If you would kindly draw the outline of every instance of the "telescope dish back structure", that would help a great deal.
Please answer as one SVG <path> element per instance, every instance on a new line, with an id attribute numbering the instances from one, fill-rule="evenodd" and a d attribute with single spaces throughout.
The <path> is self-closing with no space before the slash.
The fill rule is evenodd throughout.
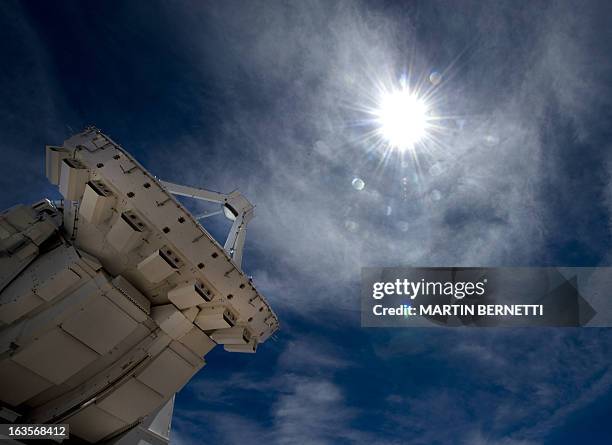
<path id="1" fill-rule="evenodd" d="M 19 205 L 0 214 L 0 417 L 16 423 L 69 423 L 72 435 L 91 443 L 167 443 L 174 395 L 205 363 L 204 356 L 219 343 L 229 352 L 253 352 L 279 328 L 278 319 L 267 302 L 240 268 L 247 224 L 253 216 L 253 206 L 238 191 L 226 194 L 159 181 L 116 143 L 93 127 L 66 140 L 63 145 L 46 147 L 46 174 L 51 183 L 57 185 L 64 199 L 56 204 L 45 199 L 31 206 Z M 184 195 L 216 202 L 233 222 L 227 241 L 222 247 L 172 194 Z"/>

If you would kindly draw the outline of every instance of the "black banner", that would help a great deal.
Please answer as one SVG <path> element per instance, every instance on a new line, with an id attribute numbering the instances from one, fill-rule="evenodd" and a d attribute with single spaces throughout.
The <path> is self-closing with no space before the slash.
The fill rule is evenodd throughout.
<path id="1" fill-rule="evenodd" d="M 612 300 L 610 291 L 612 283 L 612 268 L 469 268 L 454 267 L 446 268 L 362 268 L 362 326 L 367 327 L 519 327 L 542 326 L 566 327 L 595 326 L 605 327 L 612 326 Z"/>

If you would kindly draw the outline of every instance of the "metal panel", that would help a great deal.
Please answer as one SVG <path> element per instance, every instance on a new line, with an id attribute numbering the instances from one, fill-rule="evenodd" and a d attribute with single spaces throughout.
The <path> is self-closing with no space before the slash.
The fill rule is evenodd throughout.
<path id="1" fill-rule="evenodd" d="M 255 353 L 258 345 L 257 341 L 253 337 L 248 344 L 224 344 L 224 350 L 228 352 L 252 353 Z"/>
<path id="2" fill-rule="evenodd" d="M 137 268 L 144 277 L 151 283 L 157 283 L 168 277 L 175 272 L 178 268 L 177 264 L 180 260 L 176 258 L 171 250 L 165 249 L 159 249 L 154 252 L 148 257 L 138 264 Z"/>
<path id="3" fill-rule="evenodd" d="M 79 288 L 68 297 L 60 300 L 51 305 L 47 305 L 41 310 L 37 310 L 32 313 L 25 319 L 16 324 L 13 329 L 3 331 L 2 334 L 8 334 L 7 340 L 13 342 L 22 347 L 26 347 L 35 340 L 46 334 L 49 330 L 54 329 L 64 320 L 69 317 L 90 299 L 99 293 L 101 282 L 97 282 L 93 280 L 87 280 L 84 285 Z"/>
<path id="4" fill-rule="evenodd" d="M 56 225 L 50 220 L 42 219 L 29 226 L 23 233 L 26 237 L 30 239 L 33 243 L 39 246 L 46 240 L 58 229 Z"/>
<path id="5" fill-rule="evenodd" d="M 134 212 L 129 211 L 125 211 L 118 217 L 109 231 L 106 236 L 108 243 L 117 251 L 121 252 L 131 250 L 141 243 L 144 235 L 145 227 L 144 223 L 140 220 Z"/>
<path id="6" fill-rule="evenodd" d="M 74 415 L 68 418 L 65 422 L 70 425 L 70 431 L 71 435 L 75 435 L 87 441 L 94 443 L 113 433 L 127 424 L 125 422 L 106 412 L 95 405 L 89 405 L 88 407 L 80 411 Z"/>
<path id="7" fill-rule="evenodd" d="M 92 271 L 96 272 L 102 269 L 102 265 L 99 260 L 95 257 L 82 250 L 78 250 L 78 255 L 80 259 L 80 264 L 84 264 L 88 266 Z"/>
<path id="8" fill-rule="evenodd" d="M 113 286 L 136 307 L 140 309 L 141 315 L 133 314 L 133 310 L 126 308 L 124 303 L 118 303 L 114 301 L 117 304 L 124 310 L 134 317 L 138 321 L 142 322 L 146 317 L 142 318 L 142 314 L 150 315 L 150 301 L 135 287 L 126 279 L 122 276 L 118 274 L 112 281 Z"/>
<path id="9" fill-rule="evenodd" d="M 96 224 L 108 220 L 112 214 L 112 207 L 116 200 L 115 196 L 112 193 L 101 181 L 89 181 L 86 186 L 82 201 L 79 210 L 79 214 L 87 221 L 92 224 Z"/>
<path id="10" fill-rule="evenodd" d="M 233 345 L 241 344 L 243 345 L 248 343 L 251 339 L 251 334 L 245 327 L 241 326 L 237 326 L 227 329 L 216 330 L 211 334 L 211 338 L 218 344 L 235 344 Z"/>
<path id="11" fill-rule="evenodd" d="M 167 397 L 171 396 L 175 392 L 179 390 L 191 377 L 196 372 L 198 368 L 192 366 L 173 351 L 169 349 L 164 349 L 136 378 L 157 392 Z"/>
<path id="12" fill-rule="evenodd" d="M 156 356 L 158 354 L 168 346 L 172 342 L 172 338 L 170 337 L 161 330 L 157 330 L 155 333 L 156 337 L 149 347 L 147 351 L 148 355 L 152 356 Z"/>
<path id="13" fill-rule="evenodd" d="M 183 344 L 192 351 L 200 357 L 203 357 L 211 350 L 216 346 L 216 343 L 207 335 L 198 328 L 194 326 L 190 331 L 178 340 L 179 342 Z"/>
<path id="14" fill-rule="evenodd" d="M 4 293 L 10 286 L 11 281 L 15 279 L 31 262 L 36 254 L 38 253 L 38 248 L 32 244 L 28 245 L 34 247 L 34 252 L 31 256 L 24 258 L 20 258 L 15 256 L 9 257 L 4 257 L 0 255 L 0 289 L 4 289 L 0 295 L 0 302 L 7 301 L 5 297 Z"/>
<path id="15" fill-rule="evenodd" d="M 169 440 L 174 404 L 174 396 L 169 400 L 155 413 L 150 416 L 143 422 L 144 426 L 149 423 L 148 429 L 157 435 Z"/>
<path id="16" fill-rule="evenodd" d="M 204 361 L 203 357 L 198 356 L 197 354 L 179 341 L 174 340 L 170 343 L 169 347 L 175 352 L 183 359 L 189 363 L 194 367 L 199 368 L 203 365 Z"/>
<path id="17" fill-rule="evenodd" d="M 27 293 L 4 303 L 4 301 L 0 307 L 0 320 L 4 323 L 9 324 L 28 313 L 45 302 L 33 293 Z"/>
<path id="18" fill-rule="evenodd" d="M 160 306 L 153 307 L 151 311 L 151 316 L 158 326 L 173 339 L 178 339 L 187 333 L 194 325 L 172 304 L 168 304 Z"/>
<path id="19" fill-rule="evenodd" d="M 164 400 L 162 396 L 143 383 L 133 378 L 131 378 L 97 404 L 101 408 L 112 415 L 121 419 L 128 423 L 132 423 L 140 418 L 144 417 L 160 406 Z"/>
<path id="20" fill-rule="evenodd" d="M 54 275 L 50 278 L 34 289 L 35 293 L 46 301 L 50 301 L 62 294 L 75 284 L 81 279 L 80 275 L 70 268 L 67 268 Z"/>
<path id="21" fill-rule="evenodd" d="M 145 418 L 141 423 L 134 427 L 124 434 L 110 440 L 104 445 L 168 445 L 171 425 L 174 401 L 174 396 L 161 407 Z"/>
<path id="22" fill-rule="evenodd" d="M 27 229 L 29 225 L 35 222 L 37 218 L 36 214 L 31 207 L 20 204 L 13 207 L 8 211 L 3 214 L 4 220 L 19 231 L 23 231 Z"/>
<path id="23" fill-rule="evenodd" d="M 186 318 L 193 323 L 198 314 L 200 309 L 197 307 L 192 307 L 188 309 L 186 309 L 181 311 Z"/>
<path id="24" fill-rule="evenodd" d="M 12 235 L 16 233 L 17 233 L 17 231 L 7 223 L 4 220 L 4 218 L 0 217 L 0 240 L 4 240 L 8 238 Z"/>
<path id="25" fill-rule="evenodd" d="M 176 306 L 180 309 L 185 309 L 203 304 L 212 300 L 213 296 L 211 292 L 200 283 L 194 280 L 184 285 L 178 286 L 170 291 L 168 293 L 168 299 Z"/>
<path id="26" fill-rule="evenodd" d="M 51 184 L 58 185 L 60 178 L 60 164 L 63 159 L 70 156 L 70 152 L 62 147 L 46 146 L 46 175 Z"/>
<path id="27" fill-rule="evenodd" d="M 61 166 L 59 182 L 59 190 L 63 197 L 67 200 L 75 201 L 81 199 L 82 196 L 85 189 L 85 185 L 89 179 L 89 170 L 79 161 L 75 159 L 64 158 L 61 162 Z"/>
<path id="28" fill-rule="evenodd" d="M 0 400 L 11 405 L 16 406 L 20 404 L 48 388 L 52 386 L 52 383 L 46 380 L 30 370 L 7 358 L 0 362 Z"/>
<path id="29" fill-rule="evenodd" d="M 136 327 L 138 323 L 126 314 L 106 298 L 101 295 L 89 301 L 87 305 L 83 307 L 71 317 L 62 323 L 61 328 L 100 354 L 104 354 L 110 350 L 131 333 Z"/>
<path id="30" fill-rule="evenodd" d="M 14 233 L 0 241 L 0 251 L 3 255 L 1 256 L 11 256 L 22 248 L 30 242 L 22 233 Z"/>
<path id="31" fill-rule="evenodd" d="M 16 253 L 16 257 L 21 260 L 31 259 L 39 253 L 39 249 L 36 245 L 32 243 L 28 243 L 20 248 Z"/>
<path id="32" fill-rule="evenodd" d="M 13 356 L 13 360 L 55 384 L 60 384 L 93 361 L 97 358 L 98 354 L 60 329 L 56 328 L 42 336 L 24 348 L 20 350 Z"/>
<path id="33" fill-rule="evenodd" d="M 217 306 L 213 307 L 206 307 L 201 309 L 195 320 L 195 324 L 205 331 L 228 328 L 234 326 L 236 319 L 236 315 L 229 309 L 223 306 Z"/>

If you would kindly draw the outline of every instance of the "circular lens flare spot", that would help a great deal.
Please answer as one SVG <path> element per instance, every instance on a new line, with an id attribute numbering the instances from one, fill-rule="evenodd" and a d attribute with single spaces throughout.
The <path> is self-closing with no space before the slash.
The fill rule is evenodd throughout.
<path id="1" fill-rule="evenodd" d="M 386 93 L 382 97 L 376 114 L 380 135 L 393 147 L 402 150 L 413 147 L 413 145 L 423 139 L 426 134 L 427 124 L 427 108 L 424 102 L 406 88 Z"/>
<path id="2" fill-rule="evenodd" d="M 429 77 L 430 82 L 435 86 L 437 86 L 442 80 L 442 76 L 439 72 L 435 71 L 432 71 Z"/>
<path id="3" fill-rule="evenodd" d="M 346 230 L 352 233 L 353 233 L 357 232 L 359 228 L 359 224 L 355 221 L 351 220 L 346 220 L 345 222 L 345 226 Z"/>
<path id="4" fill-rule="evenodd" d="M 352 185 L 355 190 L 360 191 L 364 189 L 365 187 L 365 182 L 360 178 L 357 177 L 352 180 Z"/>

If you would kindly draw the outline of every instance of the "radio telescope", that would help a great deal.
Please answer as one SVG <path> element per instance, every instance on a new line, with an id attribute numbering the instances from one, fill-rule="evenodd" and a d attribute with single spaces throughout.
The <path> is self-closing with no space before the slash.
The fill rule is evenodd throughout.
<path id="1" fill-rule="evenodd" d="M 67 139 L 61 147 L 46 147 L 46 174 L 50 182 L 58 186 L 64 200 L 55 203 L 45 199 L 32 205 L 19 205 L 0 214 L 0 423 L 37 424 L 69 423 L 70 435 L 88 443 L 122 444 L 168 444 L 174 396 L 205 363 L 205 355 L 219 344 L 228 352 L 252 353 L 280 327 L 274 311 L 240 268 L 247 225 L 253 216 L 253 205 L 238 191 L 226 194 L 159 181 L 116 143 L 93 127 Z M 182 195 L 219 203 L 222 211 L 233 223 L 224 245 L 219 244 L 174 196 Z"/>

